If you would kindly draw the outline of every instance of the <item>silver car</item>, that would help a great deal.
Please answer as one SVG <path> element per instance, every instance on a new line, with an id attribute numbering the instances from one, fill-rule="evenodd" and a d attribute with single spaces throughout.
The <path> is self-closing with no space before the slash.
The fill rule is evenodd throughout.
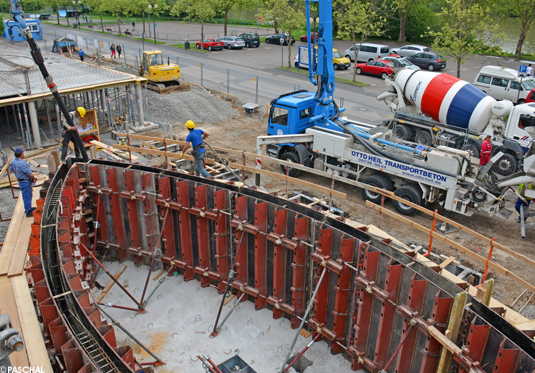
<path id="1" fill-rule="evenodd" d="M 406 68 L 414 70 L 421 70 L 421 68 L 410 61 L 404 58 L 394 57 L 383 57 L 382 60 L 384 60 L 389 61 L 394 63 L 394 67 L 401 68 Z"/>
<path id="2" fill-rule="evenodd" d="M 234 48 L 239 49 L 245 47 L 245 42 L 242 38 L 235 36 L 225 36 L 220 38 L 220 40 L 224 43 L 224 47 L 228 48 L 229 50 Z"/>
<path id="3" fill-rule="evenodd" d="M 402 57 L 412 56 L 413 55 L 417 53 L 428 52 L 431 50 L 427 47 L 419 45 L 407 45 L 399 48 L 396 48 L 391 51 L 391 53 L 396 54 Z"/>

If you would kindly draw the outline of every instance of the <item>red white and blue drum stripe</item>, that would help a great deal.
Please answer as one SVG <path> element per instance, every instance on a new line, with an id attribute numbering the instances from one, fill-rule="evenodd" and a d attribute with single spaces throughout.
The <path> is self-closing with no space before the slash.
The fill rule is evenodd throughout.
<path id="1" fill-rule="evenodd" d="M 445 73 L 436 74 L 431 72 L 403 69 L 396 74 L 395 80 L 402 89 L 405 97 L 424 114 L 431 117 L 435 120 L 449 125 L 481 132 L 485 129 L 492 114 L 492 108 L 496 100 L 469 83 Z"/>

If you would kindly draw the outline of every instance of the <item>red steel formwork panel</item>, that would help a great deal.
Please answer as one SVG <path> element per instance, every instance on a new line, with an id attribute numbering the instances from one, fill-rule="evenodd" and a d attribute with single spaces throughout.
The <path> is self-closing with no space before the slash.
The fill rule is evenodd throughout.
<path id="1" fill-rule="evenodd" d="M 174 259 L 178 257 L 178 253 L 175 246 L 175 236 L 174 227 L 173 210 L 169 209 L 167 220 L 166 220 L 164 224 L 162 219 L 163 226 L 162 241 L 163 254 L 170 259 Z M 159 193 L 167 204 L 171 204 L 171 178 L 166 176 L 160 176 L 158 185 L 159 187 Z M 164 219 L 167 212 L 168 208 L 160 208 L 161 213 L 160 218 Z"/>
<path id="2" fill-rule="evenodd" d="M 314 321 L 320 325 L 325 325 L 327 318 L 328 298 L 330 287 L 330 283 L 329 274 L 325 274 L 322 282 L 319 287 L 315 301 L 315 306 Z M 326 229 L 321 229 L 319 235 L 318 246 L 318 250 L 325 259 L 330 259 L 332 253 L 333 229 L 328 228 Z M 316 275 L 318 281 L 319 279 L 319 273 Z"/>
<path id="3" fill-rule="evenodd" d="M 469 328 L 467 339 L 465 346 L 465 351 L 470 359 L 474 361 L 481 361 L 488 339 L 490 332 L 490 325 L 483 323 L 479 325 L 479 319 L 476 317 L 474 317 L 471 322 Z M 459 373 L 470 373 L 470 369 L 468 368 L 460 367 Z"/>
<path id="4" fill-rule="evenodd" d="M 417 328 L 411 328 L 411 319 L 404 318 L 403 322 L 402 335 L 406 337 L 397 356 L 395 370 L 398 372 L 409 372 L 411 368 L 418 334 Z M 406 305 L 411 316 L 415 317 L 421 315 L 421 311 L 422 309 L 428 281 L 426 280 L 416 280 L 417 275 L 415 273 L 411 278 L 410 288 L 408 295 L 408 301 Z M 404 335 L 408 332 L 407 336 Z"/>
<path id="5" fill-rule="evenodd" d="M 184 269 L 184 281 L 189 281 L 194 278 L 193 265 L 193 257 L 191 235 L 191 229 L 189 211 L 189 194 L 188 187 L 189 183 L 186 181 L 177 181 L 177 201 L 180 209 L 179 214 L 180 242 L 182 258 L 186 265 Z"/>
<path id="6" fill-rule="evenodd" d="M 207 209 L 207 194 L 206 185 L 197 185 L 195 188 L 195 205 L 196 209 L 200 209 L 200 213 L 194 215 L 197 215 L 196 221 L 197 223 L 197 239 L 198 245 L 197 249 L 199 260 L 199 268 L 201 273 L 210 271 L 210 242 L 208 226 L 209 222 L 206 216 L 205 210 Z M 211 279 L 207 276 L 201 276 L 201 286 L 206 287 L 210 285 Z"/>
<path id="7" fill-rule="evenodd" d="M 148 249 L 151 253 L 158 248 L 158 241 L 160 234 L 160 225 L 158 221 L 159 218 L 158 213 L 158 209 L 156 205 L 156 195 L 155 178 L 153 173 L 142 173 L 141 176 L 143 192 L 145 192 L 146 196 L 143 202 L 144 210 L 145 229 L 144 230 L 146 233 Z M 167 217 L 172 221 L 172 216 Z M 172 215 L 170 211 L 168 215 Z"/>
<path id="8" fill-rule="evenodd" d="M 235 232 L 236 260 L 236 280 L 242 284 L 246 284 L 248 281 L 248 235 L 239 225 Z M 244 224 L 247 222 L 247 207 L 248 197 L 244 196 L 235 198 L 235 206 L 236 210 L 234 220 L 238 220 Z M 245 300 L 246 296 L 242 299 Z"/>
<path id="9" fill-rule="evenodd" d="M 284 302 L 285 296 L 286 270 L 286 265 L 287 259 L 286 250 L 281 239 L 287 236 L 287 224 L 288 210 L 284 209 L 277 209 L 274 213 L 274 233 L 279 236 L 275 238 L 274 243 L 273 272 L 273 297 L 276 305 Z M 273 307 L 273 318 L 276 319 L 282 317 L 284 312 L 279 305 L 278 306 Z"/>
<path id="10" fill-rule="evenodd" d="M 99 226 L 97 230 L 97 237 L 99 237 L 101 241 L 108 242 L 110 238 L 109 237 L 109 232 L 106 217 L 105 205 L 103 200 L 104 196 L 100 193 L 97 193 L 97 197 L 96 202 L 94 207 L 94 211 L 98 211 L 98 216 L 95 217 L 99 223 Z M 100 172 L 101 167 L 94 165 L 88 165 L 91 184 L 98 189 L 102 189 L 102 183 L 101 179 Z"/>
<path id="11" fill-rule="evenodd" d="M 120 261 L 126 260 L 126 240 L 123 217 L 123 212 L 121 208 L 121 201 L 119 195 L 119 186 L 116 172 L 119 171 L 115 168 L 111 167 L 106 169 L 106 175 L 108 186 L 111 190 L 110 201 L 110 208 L 112 212 L 115 215 L 113 221 L 113 230 L 115 238 L 115 243 L 119 246 L 118 251 L 118 257 Z M 105 222 L 101 222 L 102 225 Z"/>
<path id="12" fill-rule="evenodd" d="M 266 237 L 267 225 L 267 202 L 261 202 L 255 201 L 255 215 L 254 220 L 257 228 L 257 232 L 255 235 L 255 287 L 261 296 L 257 296 L 255 300 L 255 309 L 260 310 L 266 306 L 267 282 L 267 241 Z"/>
<path id="13" fill-rule="evenodd" d="M 126 170 L 124 173 L 125 191 L 121 192 L 119 195 L 127 200 L 127 210 L 130 232 L 130 240 L 129 247 L 136 249 L 142 248 L 141 230 L 140 223 L 140 219 L 138 211 L 138 207 L 136 194 L 134 180 L 135 171 L 131 170 Z M 134 261 L 138 266 L 143 260 L 143 256 L 134 256 Z"/>
<path id="14" fill-rule="evenodd" d="M 305 302 L 306 290 L 306 275 L 307 253 L 307 247 L 302 241 L 307 241 L 309 233 L 309 217 L 300 217 L 295 219 L 295 226 L 294 233 L 298 242 L 294 250 L 293 262 L 290 266 L 293 268 L 292 281 L 292 285 L 291 289 L 292 293 L 292 305 L 295 310 L 295 315 L 292 315 L 291 324 L 292 328 L 298 327 L 300 323 L 300 319 L 298 317 L 304 314 L 306 306 Z"/>
<path id="15" fill-rule="evenodd" d="M 218 211 L 218 215 L 215 221 L 215 230 L 214 234 L 215 238 L 216 253 L 215 257 L 216 263 L 217 273 L 219 273 L 221 279 L 218 283 L 218 292 L 223 293 L 225 289 L 226 285 L 222 280 L 227 281 L 228 279 L 229 266 L 228 261 L 229 256 L 228 253 L 228 238 L 229 232 L 227 231 L 228 223 L 227 215 L 221 211 L 225 211 L 227 207 L 227 192 L 224 190 L 218 190 L 214 192 L 214 209 Z"/>
<path id="16" fill-rule="evenodd" d="M 354 328 L 355 334 L 352 346 L 348 347 L 348 352 L 352 358 L 352 369 L 356 370 L 364 368 L 364 359 L 368 359 L 365 354 L 371 327 L 371 319 L 372 315 L 374 298 L 373 294 L 365 288 L 359 286 L 360 282 L 357 282 L 357 287 L 356 296 L 358 308 L 356 320 Z M 364 257 L 362 263 L 362 272 L 355 278 L 356 282 L 361 277 L 367 282 L 374 282 L 376 278 L 381 254 L 379 251 L 370 251 L 370 247 L 365 244 L 360 244 L 366 247 Z"/>

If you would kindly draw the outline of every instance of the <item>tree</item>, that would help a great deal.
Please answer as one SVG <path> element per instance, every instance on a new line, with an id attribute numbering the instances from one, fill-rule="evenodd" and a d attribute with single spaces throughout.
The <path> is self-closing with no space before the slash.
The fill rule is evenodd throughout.
<path id="1" fill-rule="evenodd" d="M 521 24 L 521 28 L 519 37 L 517 45 L 515 52 L 515 57 L 519 58 L 521 57 L 523 45 L 526 39 L 535 18 L 535 0 L 515 0 L 508 3 L 516 8 L 518 12 L 518 19 Z"/>
<path id="2" fill-rule="evenodd" d="M 460 78 L 460 73 L 461 65 L 466 61 L 466 57 L 478 50 L 485 49 L 489 43 L 494 45 L 499 37 L 498 32 L 498 25 L 494 25 L 489 21 L 490 15 L 490 9 L 482 7 L 477 0 L 445 0 L 445 4 L 440 15 L 443 20 L 443 24 L 439 31 L 430 31 L 429 35 L 435 38 L 433 45 L 434 49 L 450 57 L 455 61 L 457 69 L 457 77 Z"/>
<path id="3" fill-rule="evenodd" d="M 178 16 L 182 13 L 189 13 L 195 17 L 199 18 L 201 22 L 201 49 L 204 50 L 204 24 L 205 20 L 214 17 L 216 13 L 217 4 L 216 0 L 178 0 L 171 10 L 172 15 Z"/>
<path id="4" fill-rule="evenodd" d="M 118 31 L 121 35 L 121 22 L 120 15 L 125 14 L 129 14 L 131 7 L 131 0 L 108 0 L 103 3 L 103 10 L 108 11 L 115 15 L 117 19 L 118 25 Z"/>
<path id="5" fill-rule="evenodd" d="M 237 10 L 241 9 L 246 8 L 253 4 L 252 0 L 215 0 L 216 2 L 217 9 L 216 9 L 218 13 L 222 13 L 224 17 L 224 35 L 227 36 L 228 14 L 233 9 Z"/>
<path id="6" fill-rule="evenodd" d="M 356 42 L 357 35 L 360 35 L 360 45 L 370 36 L 373 35 L 380 36 L 386 32 L 384 26 L 386 19 L 382 14 L 387 10 L 378 0 L 367 1 L 357 0 L 338 0 L 336 4 L 334 15 L 339 27 L 338 36 L 344 39 L 351 38 L 355 53 L 355 64 L 356 66 L 359 49 Z M 356 81 L 356 67 L 353 72 L 353 81 Z"/>
<path id="7" fill-rule="evenodd" d="M 406 29 L 407 23 L 411 10 L 420 0 L 394 0 L 393 4 L 397 9 L 398 14 L 399 18 L 399 33 L 398 42 L 405 42 L 406 38 Z"/>
<path id="8" fill-rule="evenodd" d="M 143 21 L 143 34 L 146 34 L 145 25 L 145 12 L 149 11 L 148 5 L 151 4 L 151 5 L 158 4 L 158 7 L 150 9 L 150 14 L 154 11 L 156 15 L 158 15 L 167 10 L 169 7 L 165 1 L 166 0 L 139 0 L 131 3 L 130 12 L 136 14 L 141 14 Z"/>
<path id="9" fill-rule="evenodd" d="M 106 9 L 106 0 L 87 0 L 88 5 L 92 8 L 92 11 L 96 11 L 95 12 L 100 14 L 101 28 L 103 32 L 104 30 L 103 19 L 102 14 Z"/>

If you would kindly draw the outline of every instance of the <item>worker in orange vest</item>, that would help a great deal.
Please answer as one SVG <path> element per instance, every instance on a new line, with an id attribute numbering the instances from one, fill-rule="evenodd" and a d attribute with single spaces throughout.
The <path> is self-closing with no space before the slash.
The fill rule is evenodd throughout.
<path id="1" fill-rule="evenodd" d="M 491 156 L 492 149 L 491 136 L 487 135 L 481 146 L 480 157 L 480 161 L 479 165 L 482 166 L 486 165 L 490 160 Z"/>

